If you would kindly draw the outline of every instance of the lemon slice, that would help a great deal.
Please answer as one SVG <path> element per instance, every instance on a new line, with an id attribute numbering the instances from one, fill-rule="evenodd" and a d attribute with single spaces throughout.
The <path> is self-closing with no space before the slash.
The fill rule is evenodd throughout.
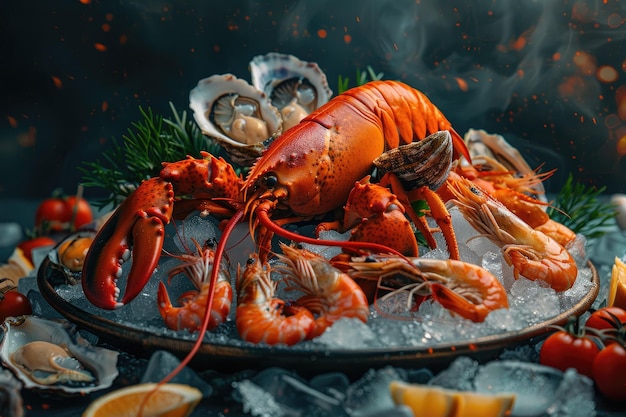
<path id="1" fill-rule="evenodd" d="M 617 257 L 615 257 L 615 264 L 613 265 L 607 301 L 607 306 L 612 306 L 619 307 L 626 310 L 626 264 Z"/>
<path id="2" fill-rule="evenodd" d="M 202 394 L 199 390 L 188 385 L 169 383 L 159 386 L 158 390 L 154 391 L 158 384 L 152 383 L 133 385 L 113 391 L 97 399 L 89 405 L 81 417 L 126 417 L 137 416 L 141 405 L 146 395 L 150 394 L 141 414 L 144 417 L 188 417 L 202 398 Z"/>
<path id="3" fill-rule="evenodd" d="M 515 400 L 515 395 L 511 393 L 490 394 L 452 390 L 431 386 L 392 381 L 390 385 L 391 396 L 395 404 L 409 407 L 416 416 L 443 417 L 472 417 L 476 416 L 487 417 L 495 417 L 509 415 Z"/>

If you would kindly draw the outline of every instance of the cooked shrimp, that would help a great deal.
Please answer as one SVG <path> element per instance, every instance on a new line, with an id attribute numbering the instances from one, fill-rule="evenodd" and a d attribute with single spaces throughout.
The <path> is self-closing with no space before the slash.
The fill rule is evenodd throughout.
<path id="1" fill-rule="evenodd" d="M 482 190 L 479 186 L 464 178 L 460 178 L 447 181 L 447 188 L 454 196 L 459 209 L 467 221 L 479 232 L 481 236 L 486 237 L 501 248 L 505 261 L 514 268 L 514 272 L 516 279 L 521 275 L 532 280 L 545 280 L 555 291 L 563 291 L 569 289 L 575 282 L 578 271 L 575 260 L 567 250 L 553 239 L 541 232 L 534 229 L 508 209 L 500 202 Z"/>
<path id="2" fill-rule="evenodd" d="M 283 262 L 284 266 L 276 266 L 275 270 L 283 274 L 284 279 L 290 289 L 303 291 L 305 295 L 298 298 L 297 303 L 306 307 L 317 315 L 314 328 L 309 337 L 313 338 L 320 335 L 337 320 L 348 317 L 359 319 L 366 323 L 369 316 L 369 305 L 365 294 L 355 281 L 346 274 L 331 265 L 327 259 L 309 251 L 281 244 L 282 255 L 278 255 L 279 260 Z"/>
<path id="3" fill-rule="evenodd" d="M 247 265 L 243 271 L 239 267 L 236 284 L 237 296 L 236 325 L 239 335 L 243 340 L 253 343 L 265 343 L 271 345 L 280 344 L 293 345 L 306 339 L 314 327 L 314 318 L 312 313 L 305 307 L 287 303 L 275 297 L 277 282 L 271 280 L 269 264 L 260 262 L 258 255 L 254 254 L 248 261 Z"/>
<path id="4" fill-rule="evenodd" d="M 355 260 L 347 263 L 348 274 L 355 278 L 370 280 L 378 280 L 381 286 L 394 292 L 398 290 L 408 290 L 411 294 L 430 295 L 447 309 L 475 322 L 482 322 L 491 311 L 502 308 L 508 308 L 508 301 L 506 292 L 502 285 L 494 275 L 480 266 L 457 260 L 443 260 L 417 257 L 405 258 L 383 255 L 372 255 L 365 261 Z"/>
<path id="5" fill-rule="evenodd" d="M 178 299 L 183 305 L 179 307 L 173 306 L 164 284 L 160 282 L 157 296 L 159 311 L 164 320 L 167 327 L 174 330 L 186 329 L 192 332 L 200 329 L 209 300 L 210 288 L 210 276 L 213 265 L 214 252 L 207 243 L 202 248 L 197 241 L 193 240 L 197 250 L 197 255 L 190 254 L 170 255 L 182 262 L 170 270 L 168 276 L 168 281 L 180 273 L 185 274 L 193 283 L 197 290 L 192 290 L 185 293 Z M 230 281 L 230 276 L 228 264 L 224 261 L 221 267 L 215 287 L 214 295 L 209 322 L 207 329 L 213 329 L 226 320 L 230 311 L 233 293 Z"/>

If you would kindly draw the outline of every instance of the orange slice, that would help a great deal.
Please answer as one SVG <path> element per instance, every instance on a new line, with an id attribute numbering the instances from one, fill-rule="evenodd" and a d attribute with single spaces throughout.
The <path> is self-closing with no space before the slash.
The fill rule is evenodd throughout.
<path id="1" fill-rule="evenodd" d="M 615 264 L 613 265 L 607 300 L 607 306 L 612 306 L 619 307 L 626 310 L 626 264 L 616 256 L 615 258 Z"/>
<path id="2" fill-rule="evenodd" d="M 476 416 L 487 417 L 497 417 L 510 415 L 515 399 L 515 395 L 511 393 L 505 393 L 491 394 L 453 390 L 430 386 L 393 381 L 390 385 L 391 396 L 395 404 L 409 407 L 416 416 L 443 417 L 472 417 Z"/>
<path id="3" fill-rule="evenodd" d="M 157 391 L 153 391 L 158 384 L 146 383 L 122 388 L 111 392 L 97 399 L 89 405 L 81 417 L 129 417 L 139 415 L 139 409 L 146 395 L 150 394 L 141 415 L 145 417 L 188 417 L 203 397 L 199 390 L 188 385 L 169 383 L 159 386 Z"/>

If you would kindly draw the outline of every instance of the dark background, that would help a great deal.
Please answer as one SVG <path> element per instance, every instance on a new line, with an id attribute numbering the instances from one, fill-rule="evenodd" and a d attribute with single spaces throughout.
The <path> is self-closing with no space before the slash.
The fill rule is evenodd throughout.
<path id="1" fill-rule="evenodd" d="M 188 94 L 200 78 L 227 71 L 249 80 L 248 63 L 253 56 L 273 51 L 295 54 L 300 59 L 318 62 L 335 92 L 339 74 L 353 78 L 356 70 L 370 65 L 389 79 L 400 79 L 423 91 L 439 106 L 461 134 L 471 127 L 501 134 L 521 150 L 533 167 L 545 162 L 545 169 L 558 168 L 558 172 L 547 184 L 549 192 L 557 190 L 570 172 L 582 183 L 608 187 L 608 192 L 624 192 L 626 161 L 620 154 L 620 137 L 626 137 L 626 126 L 620 116 L 626 118 L 626 100 L 620 87 L 624 80 L 626 33 L 623 22 L 626 6 L 615 1 L 514 0 L 472 1 L 433 0 L 261 1 L 65 0 L 0 2 L 1 49 L 0 158 L 0 199 L 39 199 L 50 195 L 55 188 L 71 194 L 83 176 L 77 168 L 84 161 L 95 161 L 115 136 L 119 139 L 134 122 L 140 119 L 139 106 L 148 107 L 169 117 L 169 101 L 180 110 L 188 109 Z M 612 82 L 601 82 L 603 66 L 617 76 Z M 97 197 L 101 190 L 86 188 L 86 197 Z"/>

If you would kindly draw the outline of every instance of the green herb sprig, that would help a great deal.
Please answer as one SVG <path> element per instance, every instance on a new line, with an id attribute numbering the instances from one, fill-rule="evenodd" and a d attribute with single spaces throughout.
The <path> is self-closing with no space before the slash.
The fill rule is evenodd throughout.
<path id="1" fill-rule="evenodd" d="M 548 215 L 554 220 L 561 223 L 569 228 L 576 233 L 580 233 L 590 239 L 598 238 L 606 234 L 612 224 L 613 220 L 617 213 L 613 204 L 606 202 L 601 202 L 598 197 L 605 191 L 606 187 L 594 188 L 596 187 L 588 187 L 583 184 L 575 183 L 571 172 L 564 185 L 557 195 L 553 206 L 549 207 L 547 211 Z"/>
<path id="2" fill-rule="evenodd" d="M 192 119 L 188 121 L 186 112 L 178 113 L 170 101 L 170 107 L 173 114 L 171 119 L 154 114 L 150 108 L 146 110 L 140 107 L 141 120 L 133 124 L 122 138 L 121 142 L 113 137 L 112 146 L 103 152 L 102 157 L 94 162 L 85 162 L 78 169 L 83 173 L 82 184 L 86 187 L 99 187 L 109 192 L 108 197 L 93 203 L 97 207 L 104 207 L 110 204 L 117 205 L 127 197 L 143 180 L 158 175 L 162 167 L 162 162 L 171 162 L 185 159 L 187 155 L 199 156 L 201 149 L 217 155 L 221 148 L 214 142 L 209 142 Z"/>
<path id="3" fill-rule="evenodd" d="M 381 80 L 384 75 L 382 72 L 378 73 L 375 72 L 372 67 L 368 65 L 365 70 L 356 70 L 356 82 L 355 86 L 359 86 L 364 84 L 370 81 Z M 341 75 L 339 75 L 338 80 L 338 95 L 344 92 L 350 88 L 350 81 L 348 77 L 344 77 Z"/>

